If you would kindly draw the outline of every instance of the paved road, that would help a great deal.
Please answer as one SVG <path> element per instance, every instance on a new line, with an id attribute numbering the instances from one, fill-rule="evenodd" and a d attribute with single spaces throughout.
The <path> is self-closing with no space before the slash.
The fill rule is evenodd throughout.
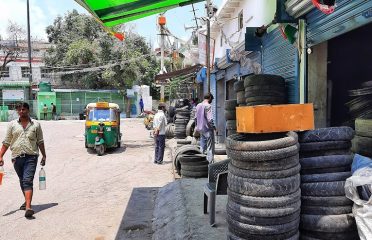
<path id="1" fill-rule="evenodd" d="M 17 210 L 23 202 L 17 177 L 10 161 L 10 150 L 5 156 L 5 170 L 6 174 L 0 189 L 0 240 L 35 240 L 56 239 L 81 240 L 85 239 L 96 240 L 104 240 L 115 239 L 128 202 L 135 188 L 146 187 L 162 187 L 173 180 L 169 155 L 167 151 L 164 165 L 153 165 L 153 141 L 144 127 L 141 120 L 131 119 L 122 121 L 123 147 L 100 157 L 84 148 L 84 121 L 41 121 L 44 133 L 47 155 L 47 164 L 45 169 L 47 176 L 47 191 L 38 191 L 38 179 L 34 182 L 36 186 L 33 204 L 36 211 L 35 219 L 31 220 L 24 219 L 24 211 Z M 0 123 L 0 140 L 4 138 L 7 123 Z"/>

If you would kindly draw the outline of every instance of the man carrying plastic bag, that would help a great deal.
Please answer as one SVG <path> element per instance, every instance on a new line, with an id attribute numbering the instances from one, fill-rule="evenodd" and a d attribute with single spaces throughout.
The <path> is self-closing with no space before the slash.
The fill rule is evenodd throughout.
<path id="1" fill-rule="evenodd" d="M 346 197 L 354 202 L 353 209 L 353 214 L 355 218 L 358 230 L 358 233 L 361 240 L 368 240 L 372 239 L 372 198 L 371 194 L 372 188 L 372 159 L 355 154 L 352 166 L 352 176 L 346 180 L 345 187 L 345 191 Z"/>

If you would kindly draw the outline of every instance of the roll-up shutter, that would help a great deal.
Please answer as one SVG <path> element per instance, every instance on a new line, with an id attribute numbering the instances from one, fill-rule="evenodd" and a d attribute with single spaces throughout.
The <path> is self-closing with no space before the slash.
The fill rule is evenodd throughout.
<path id="1" fill-rule="evenodd" d="M 307 14 L 307 46 L 310 47 L 319 43 L 323 42 L 347 32 L 364 25 L 372 22 L 372 0 L 339 0 L 333 13 L 327 15 L 316 9 Z"/>
<path id="2" fill-rule="evenodd" d="M 258 64 L 260 67 L 261 63 L 261 52 L 253 52 L 243 57 L 242 58 L 240 61 L 241 66 L 240 69 L 240 75 L 243 76 L 248 75 L 254 73 L 254 69 Z"/>
<path id="3" fill-rule="evenodd" d="M 286 10 L 288 14 L 295 18 L 297 18 L 309 12 L 315 8 L 311 0 L 287 0 L 285 3 Z"/>
<path id="4" fill-rule="evenodd" d="M 299 103 L 299 79 L 298 74 L 299 64 L 297 50 L 294 45 L 290 44 L 288 40 L 284 39 L 279 29 L 278 28 L 265 35 L 263 42 L 263 64 L 263 73 L 268 74 L 273 74 L 281 76 L 286 80 L 287 91 L 288 99 L 289 103 Z"/>
<path id="5" fill-rule="evenodd" d="M 225 79 L 226 81 L 230 80 L 234 78 L 234 75 L 239 76 L 240 72 L 240 64 L 238 63 L 234 63 L 233 65 L 226 69 Z"/>

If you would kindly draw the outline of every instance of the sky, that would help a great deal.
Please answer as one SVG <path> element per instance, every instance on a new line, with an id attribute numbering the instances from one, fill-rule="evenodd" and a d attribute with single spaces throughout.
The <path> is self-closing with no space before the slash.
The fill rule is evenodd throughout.
<path id="1" fill-rule="evenodd" d="M 31 35 L 40 39 L 47 40 L 47 36 L 45 32 L 46 27 L 52 24 L 55 18 L 59 15 L 63 16 L 69 11 L 75 9 L 82 13 L 88 13 L 79 5 L 73 0 L 29 0 L 30 4 Z M 6 36 L 6 30 L 9 20 L 18 23 L 26 29 L 27 23 L 27 15 L 26 0 L 0 0 L 0 36 Z M 184 26 L 195 26 L 195 23 L 191 5 L 170 10 L 166 14 L 167 22 L 167 26 L 171 33 L 180 38 L 186 40 L 191 34 L 191 30 L 185 31 Z M 156 47 L 158 39 L 156 21 L 156 15 L 131 22 L 130 24 L 134 25 L 136 32 L 143 36 Z M 205 2 L 194 4 L 196 10 L 197 18 L 205 15 L 204 6 Z M 214 0 L 213 3 L 218 6 L 222 3 L 222 0 Z"/>

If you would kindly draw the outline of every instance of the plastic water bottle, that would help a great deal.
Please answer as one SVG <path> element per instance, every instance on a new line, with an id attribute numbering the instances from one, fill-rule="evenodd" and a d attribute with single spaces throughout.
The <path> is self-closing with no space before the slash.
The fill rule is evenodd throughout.
<path id="1" fill-rule="evenodd" d="M 46 174 L 44 169 L 42 167 L 41 170 L 39 172 L 39 190 L 45 190 L 46 188 Z"/>
<path id="2" fill-rule="evenodd" d="M 2 185 L 2 181 L 4 174 L 4 169 L 1 165 L 0 168 L 0 185 Z"/>

